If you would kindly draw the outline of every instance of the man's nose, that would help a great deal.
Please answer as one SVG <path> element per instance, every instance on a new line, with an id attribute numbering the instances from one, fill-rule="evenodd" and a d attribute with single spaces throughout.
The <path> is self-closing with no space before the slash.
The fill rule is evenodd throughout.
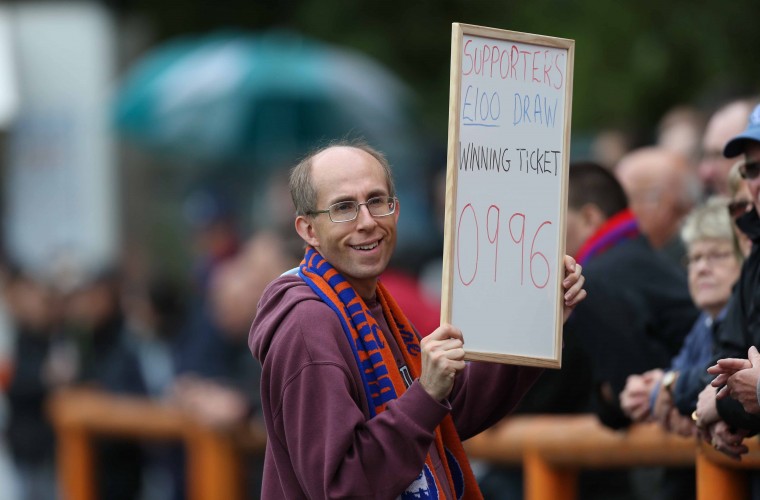
<path id="1" fill-rule="evenodd" d="M 376 222 L 374 216 L 370 213 L 368 208 L 366 204 L 361 204 L 358 208 L 359 211 L 357 215 L 358 224 L 362 226 L 367 225 L 374 225 Z"/>

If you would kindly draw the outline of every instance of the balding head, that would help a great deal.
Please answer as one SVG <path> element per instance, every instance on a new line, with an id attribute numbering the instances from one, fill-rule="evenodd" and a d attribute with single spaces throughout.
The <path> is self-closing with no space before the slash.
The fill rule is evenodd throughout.
<path id="1" fill-rule="evenodd" d="M 699 165 L 699 177 L 704 190 L 708 194 L 715 194 L 728 195 L 728 174 L 734 161 L 723 156 L 723 150 L 728 141 L 743 131 L 746 125 L 753 103 L 749 100 L 740 100 L 731 102 L 717 110 L 711 117 L 707 125 L 702 141 L 702 158 Z"/>
<path id="2" fill-rule="evenodd" d="M 677 237 L 682 219 L 691 209 L 695 203 L 697 195 L 688 162 L 683 156 L 675 152 L 662 148 L 649 147 L 636 150 L 625 156 L 619 163 L 615 172 L 628 197 L 631 209 L 637 218 L 641 231 L 655 248 L 661 248 Z"/>
<path id="3" fill-rule="evenodd" d="M 350 141 L 337 141 L 310 153 L 291 170 L 289 187 L 292 199 L 297 215 L 304 215 L 316 209 L 317 193 L 312 181 L 312 166 L 316 158 L 332 151 L 344 149 L 357 149 L 372 156 L 383 168 L 386 179 L 389 195 L 395 197 L 395 187 L 390 165 L 385 155 L 370 146 L 362 140 L 354 140 Z"/>

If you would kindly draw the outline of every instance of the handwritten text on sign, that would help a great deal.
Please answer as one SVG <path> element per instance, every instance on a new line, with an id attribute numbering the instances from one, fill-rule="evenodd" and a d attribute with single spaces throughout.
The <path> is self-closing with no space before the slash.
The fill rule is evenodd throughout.
<path id="1" fill-rule="evenodd" d="M 464 33 L 460 48 L 458 118 L 459 128 L 455 143 L 456 206 L 453 210 L 452 321 L 466 332 L 469 348 L 477 352 L 504 352 L 520 356 L 544 358 L 556 358 L 554 331 L 557 323 L 558 267 L 561 260 L 560 223 L 566 159 L 565 141 L 568 124 L 565 119 L 568 84 L 571 80 L 567 49 L 552 45 L 480 36 Z M 468 332 L 499 327 L 499 339 L 477 337 Z"/>

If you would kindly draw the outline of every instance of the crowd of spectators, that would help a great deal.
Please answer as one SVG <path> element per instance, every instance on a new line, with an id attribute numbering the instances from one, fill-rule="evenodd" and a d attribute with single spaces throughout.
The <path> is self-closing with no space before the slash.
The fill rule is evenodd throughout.
<path id="1" fill-rule="evenodd" d="M 46 402 L 57 389 L 81 386 L 116 395 L 148 398 L 158 404 L 171 405 L 205 425 L 223 429 L 257 422 L 260 367 L 247 348 L 247 335 L 264 285 L 300 261 L 299 250 L 275 229 L 261 229 L 246 235 L 240 231 L 223 199 L 205 190 L 190 197 L 186 209 L 188 228 L 193 237 L 194 265 L 185 276 L 175 276 L 135 264 L 96 270 L 74 267 L 71 262 L 42 277 L 6 264 L 0 275 L 3 347 L 0 358 L 3 407 L 2 434 L 10 464 L 6 473 L 1 472 L 3 497 L 9 500 L 51 500 L 61 497 L 56 473 L 56 437 Z M 97 498 L 112 499 L 172 500 L 186 498 L 185 452 L 180 443 L 152 444 L 131 439 L 98 439 L 95 446 L 97 469 Z M 253 458 L 245 469 L 248 497 L 257 499 L 262 460 Z"/>
<path id="2" fill-rule="evenodd" d="M 743 439 L 758 433 L 760 357 L 757 353 L 757 260 L 758 154 L 760 150 L 760 109 L 755 98 L 742 98 L 725 103 L 706 115 L 681 106 L 664 117 L 653 144 L 570 164 L 567 221 L 567 251 L 583 264 L 588 296 L 565 325 L 562 371 L 546 373 L 517 409 L 523 413 L 595 413 L 604 425 L 621 430 L 637 422 L 655 422 L 668 432 L 704 439 L 726 455 L 737 458 L 748 451 Z M 694 468 L 639 469 L 581 473 L 579 485 L 581 498 L 658 499 L 695 499 Z M 519 472 L 488 467 L 482 479 L 491 498 L 520 498 L 521 492 Z"/>

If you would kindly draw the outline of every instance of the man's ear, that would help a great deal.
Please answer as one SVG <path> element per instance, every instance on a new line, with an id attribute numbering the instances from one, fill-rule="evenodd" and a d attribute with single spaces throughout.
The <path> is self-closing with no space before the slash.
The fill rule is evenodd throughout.
<path id="1" fill-rule="evenodd" d="M 581 207 L 580 212 L 581 219 L 584 226 L 592 231 L 592 233 L 602 225 L 603 225 L 607 218 L 603 211 L 596 205 L 592 203 L 586 203 Z"/>
<path id="2" fill-rule="evenodd" d="M 295 228 L 300 237 L 308 244 L 316 248 L 319 248 L 319 241 L 317 237 L 312 222 L 314 220 L 306 216 L 300 215 L 295 218 Z"/>

